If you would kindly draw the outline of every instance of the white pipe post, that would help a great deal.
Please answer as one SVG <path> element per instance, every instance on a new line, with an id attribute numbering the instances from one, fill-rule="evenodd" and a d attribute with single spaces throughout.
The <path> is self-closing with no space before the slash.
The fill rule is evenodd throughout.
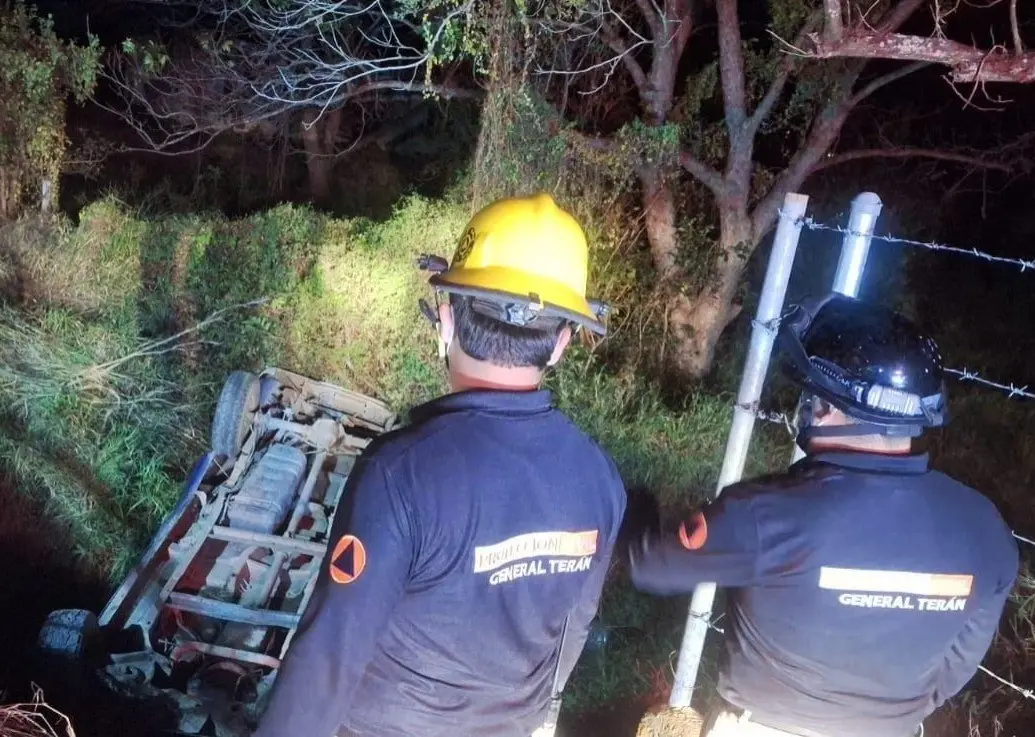
<path id="1" fill-rule="evenodd" d="M 807 196 L 789 192 L 785 197 L 759 301 L 723 463 L 716 489 L 716 497 L 728 485 L 740 480 L 744 468 L 756 414 L 749 408 L 754 407 L 760 398 L 774 343 L 775 333 L 772 325 L 781 315 L 808 200 Z M 715 583 L 708 582 L 697 585 L 692 597 L 669 703 L 671 708 L 684 708 L 690 705 L 708 628 L 716 589 Z"/>
<path id="2" fill-rule="evenodd" d="M 870 192 L 863 192 L 856 197 L 852 203 L 847 232 L 844 236 L 838 265 L 833 282 L 832 290 L 851 297 L 857 297 L 876 223 L 882 209 L 882 202 L 877 194 Z M 791 464 L 795 463 L 805 456 L 804 450 L 795 443 Z"/>

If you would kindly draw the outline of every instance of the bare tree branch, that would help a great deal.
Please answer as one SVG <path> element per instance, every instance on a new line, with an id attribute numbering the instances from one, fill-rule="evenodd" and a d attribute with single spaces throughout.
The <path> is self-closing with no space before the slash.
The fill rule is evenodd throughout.
<path id="1" fill-rule="evenodd" d="M 843 26 L 841 4 L 840 0 L 824 0 L 824 16 L 825 20 L 824 29 L 824 40 L 831 43 L 840 41 L 843 36 L 844 30 Z"/>
<path id="2" fill-rule="evenodd" d="M 536 20 L 536 26 L 549 38 L 556 38 L 559 43 L 579 43 L 585 47 L 587 62 L 577 64 L 565 64 L 563 68 L 547 68 L 537 65 L 536 71 L 537 75 L 574 77 L 604 70 L 603 78 L 595 88 L 579 94 L 585 95 L 594 94 L 605 87 L 621 63 L 629 72 L 639 93 L 643 96 L 650 94 L 650 85 L 647 74 L 634 55 L 640 49 L 654 45 L 654 39 L 644 36 L 614 8 L 609 0 L 593 0 L 579 9 L 574 20 L 562 20 L 550 18 Z M 591 51 L 595 46 L 606 47 L 614 54 L 603 58 Z"/>
<path id="3" fill-rule="evenodd" d="M 603 39 L 621 60 L 632 78 L 634 83 L 641 95 L 646 95 L 648 91 L 648 81 L 647 76 L 641 65 L 637 62 L 627 44 L 620 37 L 617 32 L 606 20 L 602 20 Z"/>
<path id="4" fill-rule="evenodd" d="M 112 54 L 106 75 L 117 94 L 116 102 L 99 104 L 135 127 L 149 150 L 183 152 L 181 147 L 207 141 L 224 131 L 252 127 L 293 110 L 316 110 L 320 114 L 378 91 L 388 94 L 433 93 L 447 98 L 476 97 L 478 93 L 429 75 L 447 33 L 464 23 L 472 3 L 467 2 L 418 18 L 376 0 L 302 0 L 286 4 L 268 0 L 197 0 L 191 28 L 198 42 L 169 49 L 151 44 L 135 44 Z"/>
<path id="5" fill-rule="evenodd" d="M 676 58 L 681 58 L 693 29 L 692 3 L 687 0 L 674 0 L 672 10 L 676 17 L 677 28 L 673 34 L 671 40 L 674 45 Z"/>
<path id="6" fill-rule="evenodd" d="M 726 182 L 722 175 L 716 170 L 692 156 L 688 151 L 682 151 L 679 156 L 679 164 L 684 170 L 708 188 L 715 196 L 721 196 L 726 191 Z"/>
<path id="7" fill-rule="evenodd" d="M 732 140 L 739 138 L 746 118 L 745 72 L 739 19 L 737 9 L 737 0 L 716 0 L 718 19 L 719 62 L 724 104 L 726 124 Z"/>
<path id="8" fill-rule="evenodd" d="M 746 124 L 747 133 L 754 136 L 760 126 L 764 122 L 783 93 L 789 80 L 795 71 L 801 60 L 788 54 L 781 62 L 780 66 L 765 94 Z M 824 17 L 822 11 L 817 10 L 809 16 L 799 33 L 797 44 L 804 43 L 809 34 L 813 33 L 822 21 Z"/>
<path id="9" fill-rule="evenodd" d="M 810 175 L 831 167 L 854 161 L 877 158 L 890 159 L 922 158 L 962 164 L 974 168 L 1009 172 L 1013 169 L 1010 165 L 981 156 L 936 149 L 902 147 L 902 148 L 862 149 L 828 155 L 812 167 L 808 173 Z"/>
<path id="10" fill-rule="evenodd" d="M 844 123 L 853 108 L 849 103 L 851 92 L 865 66 L 865 62 L 854 62 L 849 64 L 840 77 L 838 85 L 839 90 L 814 117 L 811 129 L 788 164 L 778 176 L 766 194 L 755 207 L 751 215 L 751 229 L 756 242 L 773 226 L 781 203 L 787 192 L 797 190 L 811 171 L 834 145 Z"/>
<path id="11" fill-rule="evenodd" d="M 649 28 L 654 39 L 657 40 L 661 38 L 664 32 L 662 18 L 662 12 L 652 0 L 636 0 L 636 4 Z"/>
<path id="12" fill-rule="evenodd" d="M 1020 35 L 1017 14 L 1017 0 L 1010 0 L 1010 14 L 1011 30 L 1014 47 L 1014 54 L 1019 55 L 1024 54 L 1024 47 Z"/>
<path id="13" fill-rule="evenodd" d="M 820 59 L 840 58 L 891 59 L 905 61 L 921 61 L 951 67 L 951 79 L 957 83 L 980 82 L 999 82 L 1030 83 L 1035 81 L 1035 52 L 1010 53 L 1000 46 L 987 51 L 962 43 L 942 38 L 929 38 L 895 33 L 881 34 L 857 30 L 849 33 L 842 41 L 835 43 L 818 42 L 815 47 L 807 52 L 808 57 Z"/>

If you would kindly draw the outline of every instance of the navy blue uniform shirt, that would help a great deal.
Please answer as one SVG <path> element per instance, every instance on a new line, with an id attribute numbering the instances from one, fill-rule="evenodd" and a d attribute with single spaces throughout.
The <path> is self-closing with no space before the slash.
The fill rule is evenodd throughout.
<path id="1" fill-rule="evenodd" d="M 300 632 L 286 656 L 255 737 L 332 737 L 340 726 L 356 734 L 383 737 L 526 737 L 545 720 L 558 661 L 562 686 L 580 655 L 599 599 L 626 504 L 625 489 L 612 459 L 554 406 L 549 391 L 514 393 L 479 390 L 448 395 L 411 411 L 412 424 L 372 442 L 357 464 L 346 491 L 353 509 L 335 517 L 327 558 Z M 563 654 L 560 647 L 565 620 L 570 619 Z"/>
<path id="2" fill-rule="evenodd" d="M 887 456 L 838 452 L 804 458 L 784 474 L 730 486 L 699 517 L 675 534 L 652 534 L 630 548 L 631 575 L 637 588 L 662 595 L 685 593 L 707 580 L 729 589 L 719 692 L 730 704 L 752 712 L 752 720 L 807 737 L 909 737 L 926 716 L 959 691 L 974 674 L 992 640 L 1019 568 L 1019 553 L 1010 531 L 989 499 L 929 467 L 926 456 Z"/>

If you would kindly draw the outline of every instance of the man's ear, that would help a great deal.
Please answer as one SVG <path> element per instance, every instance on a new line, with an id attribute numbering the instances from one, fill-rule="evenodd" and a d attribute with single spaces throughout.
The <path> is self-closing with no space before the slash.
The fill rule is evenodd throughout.
<path id="1" fill-rule="evenodd" d="M 454 337 L 455 333 L 455 324 L 452 306 L 447 301 L 438 305 L 438 312 L 439 320 L 437 325 L 438 339 L 438 352 L 440 360 L 445 360 Z"/>
<path id="2" fill-rule="evenodd" d="M 438 327 L 439 337 L 447 347 L 452 341 L 455 333 L 455 325 L 451 303 L 444 302 L 438 305 L 439 324 Z"/>
<path id="3" fill-rule="evenodd" d="M 839 410 L 827 401 L 817 398 L 813 399 L 813 408 L 812 412 L 813 424 L 817 426 L 833 426 L 847 424 L 848 418 Z"/>
<path id="4" fill-rule="evenodd" d="M 559 335 L 552 354 L 547 365 L 551 367 L 556 365 L 560 360 L 564 352 L 570 343 L 572 336 L 572 330 L 567 324 L 561 331 Z"/>

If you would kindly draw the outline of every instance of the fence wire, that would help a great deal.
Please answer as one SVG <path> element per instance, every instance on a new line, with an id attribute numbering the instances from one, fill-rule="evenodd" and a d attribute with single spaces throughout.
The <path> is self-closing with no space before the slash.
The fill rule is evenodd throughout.
<path id="1" fill-rule="evenodd" d="M 1023 687 L 999 675 L 982 665 L 979 665 L 978 670 L 1003 685 L 1019 694 L 1024 698 L 1028 700 L 1035 700 L 1035 690 Z M 1035 541 L 1013 532 L 1013 537 L 1024 544 L 1035 547 Z"/>
<path id="2" fill-rule="evenodd" d="M 979 376 L 977 372 L 972 372 L 965 368 L 961 370 L 953 369 L 944 369 L 945 372 L 959 377 L 961 381 L 968 381 L 977 383 L 1009 393 L 1009 398 L 1018 397 L 1022 397 L 1030 399 L 1035 399 L 1035 393 L 1028 392 L 1028 386 L 1018 387 L 1011 383 L 1005 384 L 983 378 Z"/>
<path id="3" fill-rule="evenodd" d="M 870 239 L 892 244 L 902 245 L 975 258 L 988 262 L 1016 266 L 1023 272 L 1035 269 L 1035 259 L 1023 259 L 998 256 L 973 248 L 961 248 L 935 242 L 928 242 L 886 235 L 871 234 Z M 985 378 L 965 367 L 961 369 L 944 369 L 947 374 L 954 376 L 960 381 L 975 383 L 1004 392 L 1011 398 L 1018 397 L 1035 400 L 1035 393 L 1028 390 L 1028 385 L 1018 386 L 1013 383 L 1004 383 Z M 765 410 L 757 402 L 750 404 L 736 404 L 738 408 L 748 411 L 758 419 L 770 423 L 783 425 L 792 436 L 796 435 L 793 418 L 788 413 Z M 840 226 L 821 223 L 810 217 L 795 219 L 795 224 L 813 231 L 835 232 L 843 236 L 864 236 L 869 235 Z M 981 665 L 978 670 L 1026 699 L 1035 701 L 1035 689 L 1023 687 Z M 780 322 L 779 318 L 766 323 L 753 320 L 753 325 L 772 334 L 776 333 Z M 1035 549 L 1035 541 L 1012 531 L 1013 538 Z M 712 620 L 707 626 L 722 633 Z M 781 211 L 781 217 L 787 216 Z"/>
<path id="4" fill-rule="evenodd" d="M 1029 270 L 1035 270 L 1035 259 L 1024 259 L 996 256 L 975 248 L 961 248 L 935 242 L 928 242 L 885 235 L 872 234 L 871 239 L 888 243 L 922 248 L 927 250 L 951 253 L 977 258 L 989 262 L 1007 264 L 1019 267 L 1022 272 Z M 821 223 L 809 217 L 796 219 L 796 223 L 809 230 L 835 232 L 844 235 L 868 235 L 840 226 Z"/>
<path id="5" fill-rule="evenodd" d="M 1022 695 L 1025 699 L 1035 700 L 1035 691 L 1020 686 L 996 674 L 983 666 L 979 666 L 979 670 L 1000 683 Z"/>

